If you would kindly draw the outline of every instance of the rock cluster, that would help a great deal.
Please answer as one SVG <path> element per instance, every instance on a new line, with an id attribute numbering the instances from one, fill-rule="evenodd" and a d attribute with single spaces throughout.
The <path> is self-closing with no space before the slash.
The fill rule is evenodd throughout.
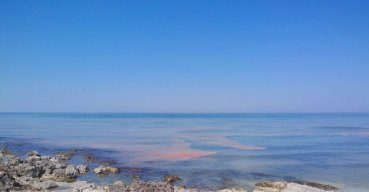
<path id="1" fill-rule="evenodd" d="M 65 161 L 70 159 L 73 154 L 69 152 L 65 153 L 60 153 L 55 156 L 41 156 L 37 151 L 30 151 L 25 159 L 20 159 L 9 151 L 5 150 L 0 150 L 0 191 L 59 191 L 90 192 L 154 192 L 158 191 L 165 192 L 184 192 L 189 190 L 182 188 L 176 188 L 171 184 L 180 178 L 176 176 L 167 176 L 163 182 L 143 182 L 136 179 L 132 183 L 131 185 L 126 185 L 122 182 L 117 182 L 112 185 L 101 186 L 83 181 L 75 182 L 77 177 L 78 176 L 87 172 L 89 168 L 85 165 L 79 165 L 75 166 L 66 164 Z M 103 174 L 118 173 L 120 169 L 110 166 L 100 166 L 94 169 L 95 174 Z"/>
<path id="2" fill-rule="evenodd" d="M 57 187 L 56 182 L 71 182 L 75 180 L 78 175 L 86 173 L 87 167 L 84 165 L 80 165 L 76 166 L 72 165 L 67 165 L 57 156 L 53 157 L 47 156 L 42 156 L 34 150 L 28 153 L 26 159 L 21 159 L 16 156 L 9 151 L 5 150 L 1 150 L 0 153 L 0 191 L 19 190 L 42 190 L 51 189 Z"/>
<path id="3" fill-rule="evenodd" d="M 176 181 L 181 180 L 178 176 L 171 175 L 165 176 L 161 182 L 144 182 L 135 177 L 131 184 L 127 185 L 120 181 L 118 181 L 111 185 L 98 185 L 84 181 L 75 181 L 79 175 L 84 174 L 90 169 L 85 165 L 69 165 L 64 162 L 69 159 L 74 152 L 60 153 L 55 156 L 43 156 L 35 151 L 30 151 L 25 159 L 19 158 L 7 150 L 0 150 L 0 191 L 34 191 L 85 192 L 194 192 L 207 191 L 193 188 L 180 187 L 173 185 Z M 331 186 L 318 183 L 302 181 L 296 181 L 292 182 L 265 182 L 257 183 L 253 192 L 319 192 L 336 191 L 338 188 Z M 118 173 L 120 169 L 110 166 L 99 166 L 93 170 L 96 174 L 103 175 L 113 173 Z M 244 189 L 238 188 L 225 188 L 216 192 L 248 192 Z"/>

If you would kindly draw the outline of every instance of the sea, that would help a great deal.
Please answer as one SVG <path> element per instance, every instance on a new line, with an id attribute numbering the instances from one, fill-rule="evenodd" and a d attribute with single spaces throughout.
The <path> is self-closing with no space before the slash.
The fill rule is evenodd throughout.
<path id="1" fill-rule="evenodd" d="M 99 177 L 90 172 L 78 179 L 99 183 L 107 183 L 119 180 L 130 182 L 133 176 L 139 177 L 143 180 L 157 181 L 168 175 L 177 175 L 182 179 L 178 184 L 212 190 L 228 187 L 241 187 L 252 190 L 255 183 L 263 181 L 310 181 L 337 186 L 342 191 L 369 191 L 369 113 L 208 113 L 45 113 L 0 113 L 0 148 L 6 148 L 23 157 L 29 150 L 36 150 L 40 153 L 50 155 L 65 151 L 74 150 L 79 152 L 69 162 L 75 164 L 86 163 L 83 158 L 84 153 L 93 154 L 102 159 L 111 159 L 117 162 L 116 166 L 122 169 L 122 173 Z M 98 163 L 88 164 L 92 170 Z"/>

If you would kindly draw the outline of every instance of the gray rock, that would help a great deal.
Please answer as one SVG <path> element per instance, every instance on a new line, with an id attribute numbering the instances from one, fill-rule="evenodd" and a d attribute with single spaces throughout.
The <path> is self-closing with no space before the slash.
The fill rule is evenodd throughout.
<path id="1" fill-rule="evenodd" d="M 50 160 L 52 162 L 59 162 L 59 159 L 56 157 L 51 157 Z"/>
<path id="2" fill-rule="evenodd" d="M 7 191 L 11 189 L 12 189 L 15 184 L 15 179 L 8 173 L 0 171 L 0 191 Z"/>
<path id="3" fill-rule="evenodd" d="M 26 158 L 27 163 L 28 162 L 37 161 L 41 160 L 41 157 L 39 156 L 30 156 Z"/>
<path id="4" fill-rule="evenodd" d="M 35 178 L 37 177 L 41 177 L 44 172 L 44 170 L 40 167 L 33 165 L 25 163 L 21 163 L 23 164 L 18 164 L 18 165 L 14 167 L 16 174 L 20 176 L 26 176 Z"/>
<path id="5" fill-rule="evenodd" d="M 286 188 L 287 187 L 287 183 L 285 182 L 260 182 L 255 184 L 256 188 L 255 188 L 254 192 L 279 192 Z"/>
<path id="6" fill-rule="evenodd" d="M 105 187 L 98 186 L 92 183 L 89 183 L 85 181 L 76 181 L 76 182 L 68 184 L 63 183 L 64 187 L 71 189 L 67 191 L 78 192 L 103 192 L 108 191 L 103 188 Z"/>
<path id="7" fill-rule="evenodd" d="M 0 150 L 0 160 L 2 165 L 10 166 L 18 164 L 18 163 L 22 163 L 23 161 L 19 158 L 13 154 L 8 150 Z"/>
<path id="8" fill-rule="evenodd" d="M 170 184 L 166 182 L 142 182 L 136 181 L 132 183 L 130 187 L 131 191 L 140 192 L 159 192 L 157 191 L 164 192 L 173 192 L 174 190 L 173 186 Z"/>
<path id="9" fill-rule="evenodd" d="M 30 151 L 27 153 L 27 157 L 36 156 L 40 157 L 40 154 L 36 151 Z"/>
<path id="10" fill-rule="evenodd" d="M 76 167 L 72 165 L 68 165 L 65 170 L 65 175 L 68 177 L 72 178 L 77 177 L 77 176 L 79 173 L 79 172 Z"/>
<path id="11" fill-rule="evenodd" d="M 52 158 L 49 156 L 41 156 L 41 160 L 50 160 Z"/>
<path id="12" fill-rule="evenodd" d="M 116 181 L 115 183 L 114 181 L 114 185 L 125 185 L 124 182 L 120 181 Z"/>
<path id="13" fill-rule="evenodd" d="M 15 177 L 15 178 L 17 185 L 16 185 L 12 188 L 12 192 L 14 189 L 14 191 L 18 190 L 33 189 L 32 184 L 36 182 L 39 182 L 39 179 L 38 178 L 34 178 L 26 176 L 23 176 L 19 177 Z"/>
<path id="14" fill-rule="evenodd" d="M 49 178 L 62 178 L 66 177 L 65 171 L 66 173 L 65 169 L 55 169 L 52 174 L 53 175 L 49 175 Z"/>
<path id="15" fill-rule="evenodd" d="M 89 169 L 88 168 L 86 165 L 79 165 L 76 167 L 79 173 L 79 174 L 83 174 L 87 173 Z"/>
<path id="16" fill-rule="evenodd" d="M 56 169 L 65 169 L 67 166 L 65 164 L 57 163 L 55 166 Z"/>
<path id="17" fill-rule="evenodd" d="M 0 157 L 7 156 L 8 155 L 12 155 L 12 154 L 9 150 L 5 149 L 1 149 L 0 152 Z"/>
<path id="18" fill-rule="evenodd" d="M 45 173 L 43 174 L 52 174 L 54 172 L 55 168 L 54 166 L 49 166 L 45 167 L 44 171 L 45 169 Z"/>
<path id="19" fill-rule="evenodd" d="M 100 166 L 96 168 L 95 167 L 94 172 L 97 174 L 105 174 L 114 173 L 118 173 L 119 171 L 119 169 L 114 167 L 108 166 Z"/>
<path id="20" fill-rule="evenodd" d="M 40 190 L 52 189 L 58 187 L 58 186 L 55 182 L 51 181 L 45 181 L 43 182 L 38 182 L 34 183 L 31 185 L 33 189 Z"/>
<path id="21" fill-rule="evenodd" d="M 130 190 L 129 186 L 127 186 L 121 181 L 116 181 L 114 184 L 106 187 L 109 192 L 119 192 L 130 191 Z"/>

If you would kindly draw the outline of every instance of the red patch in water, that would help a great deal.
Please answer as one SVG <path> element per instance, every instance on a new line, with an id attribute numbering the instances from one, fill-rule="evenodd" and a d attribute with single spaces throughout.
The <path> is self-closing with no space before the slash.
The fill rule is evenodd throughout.
<path id="1" fill-rule="evenodd" d="M 176 152 L 171 152 L 161 153 L 157 154 L 160 159 L 180 160 L 187 160 L 191 159 L 196 158 L 207 156 L 214 154 L 216 152 L 201 151 L 197 151 L 193 150 L 195 151 Z"/>

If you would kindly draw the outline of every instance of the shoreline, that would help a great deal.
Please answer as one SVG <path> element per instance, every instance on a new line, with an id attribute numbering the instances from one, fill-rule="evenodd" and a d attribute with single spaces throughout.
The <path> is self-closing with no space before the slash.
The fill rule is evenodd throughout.
<path id="1" fill-rule="evenodd" d="M 153 192 L 157 191 L 168 192 L 194 192 L 207 191 L 230 192 L 245 192 L 248 190 L 241 188 L 225 187 L 214 190 L 210 190 L 186 186 L 176 185 L 177 181 L 181 180 L 178 176 L 172 175 L 167 175 L 160 181 L 144 181 L 134 175 L 131 183 L 125 183 L 119 180 L 106 184 L 99 184 L 79 179 L 84 175 L 91 172 L 96 175 L 103 177 L 109 175 L 117 174 L 123 170 L 114 166 L 115 162 L 111 160 L 99 158 L 91 154 L 83 157 L 86 163 L 77 165 L 74 165 L 67 162 L 78 152 L 73 150 L 59 153 L 52 156 L 44 156 L 35 151 L 31 151 L 27 153 L 26 158 L 23 159 L 6 149 L 0 149 L 0 191 L 58 191 L 62 192 L 66 191 L 85 192 L 118 192 L 123 191 L 132 192 L 136 191 L 141 192 Z M 256 183 L 252 192 L 315 192 L 339 191 L 338 187 L 313 182 L 303 181 L 264 181 Z M 91 170 L 88 163 L 94 163 L 100 165 Z M 133 171 L 141 171 L 132 167 Z"/>

